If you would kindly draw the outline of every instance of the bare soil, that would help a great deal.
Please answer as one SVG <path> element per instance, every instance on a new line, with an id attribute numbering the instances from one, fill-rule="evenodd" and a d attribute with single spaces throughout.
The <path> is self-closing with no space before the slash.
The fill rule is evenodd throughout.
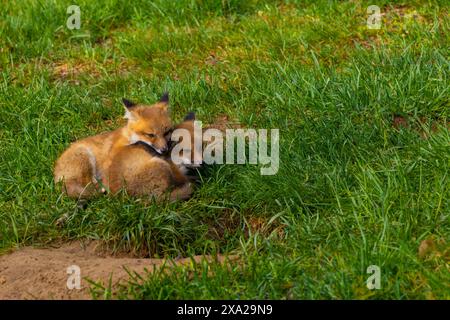
<path id="1" fill-rule="evenodd" d="M 150 272 L 164 264 L 169 265 L 187 265 L 193 261 L 189 258 L 183 258 L 172 261 L 163 259 L 137 258 L 111 255 L 106 253 L 97 242 L 84 243 L 78 242 L 73 242 L 57 248 L 38 248 L 26 247 L 5 255 L 0 255 L 0 300 L 13 299 L 91 299 L 88 279 L 101 282 L 106 286 L 111 278 L 113 287 L 130 279 L 126 270 L 142 274 L 148 271 Z M 69 289 L 67 283 L 70 276 L 67 268 L 73 265 L 80 267 L 81 283 L 81 289 Z M 210 261 L 215 258 L 205 256 L 195 256 L 194 259 L 197 263 L 203 259 Z M 219 256 L 218 261 L 223 262 L 226 258 Z"/>

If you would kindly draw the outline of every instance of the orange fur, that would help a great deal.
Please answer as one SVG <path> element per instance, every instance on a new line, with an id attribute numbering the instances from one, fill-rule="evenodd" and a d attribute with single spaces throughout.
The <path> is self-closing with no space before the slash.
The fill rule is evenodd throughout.
<path id="1" fill-rule="evenodd" d="M 192 193 L 192 186 L 184 172 L 183 165 L 175 165 L 170 158 L 170 153 L 164 157 L 155 156 L 142 144 L 126 146 L 120 152 L 116 154 L 110 167 L 109 174 L 110 188 L 113 193 L 123 189 L 129 194 L 135 196 L 148 196 L 160 199 L 166 195 L 172 201 L 189 198 Z M 186 150 L 191 150 L 194 142 L 193 131 L 194 130 L 193 121 L 185 121 L 175 127 L 175 129 L 182 128 L 188 130 L 191 135 L 191 140 L 181 141 Z"/>
<path id="2" fill-rule="evenodd" d="M 171 162 L 149 153 L 143 145 L 129 145 L 116 154 L 111 165 L 109 172 L 110 190 L 115 193 L 123 188 L 129 195 L 136 196 L 143 196 L 152 198 L 161 199 L 167 195 L 171 201 L 186 199 L 191 195 L 192 191 L 191 185 L 183 174 Z"/>
<path id="3" fill-rule="evenodd" d="M 64 190 L 70 198 L 89 198 L 109 188 L 110 167 L 115 157 L 129 151 L 132 144 L 137 142 L 146 144 L 158 152 L 163 153 L 168 150 L 168 134 L 172 126 L 168 111 L 168 104 L 166 99 L 151 106 L 141 105 L 127 105 L 126 117 L 129 121 L 125 127 L 112 131 L 83 139 L 72 144 L 60 157 L 55 164 L 54 177 L 56 183 L 62 181 Z M 144 156 L 141 152 L 137 152 L 133 158 Z M 148 160 L 147 155 L 143 158 Z M 161 188 L 165 187 L 163 182 Z"/>

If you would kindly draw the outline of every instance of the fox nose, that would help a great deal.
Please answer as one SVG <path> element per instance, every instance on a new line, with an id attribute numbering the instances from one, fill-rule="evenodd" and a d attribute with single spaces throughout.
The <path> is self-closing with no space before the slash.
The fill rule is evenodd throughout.
<path id="1" fill-rule="evenodd" d="M 167 145 L 163 147 L 160 149 L 160 150 L 162 154 L 166 153 L 168 150 L 168 146 Z"/>

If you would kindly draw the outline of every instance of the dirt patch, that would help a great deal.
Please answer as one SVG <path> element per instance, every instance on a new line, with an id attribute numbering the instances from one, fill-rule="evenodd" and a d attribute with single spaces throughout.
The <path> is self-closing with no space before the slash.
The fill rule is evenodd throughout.
<path id="1" fill-rule="evenodd" d="M 113 287 L 128 280 L 129 276 L 126 270 L 142 274 L 164 265 L 188 265 L 193 261 L 189 258 L 184 258 L 171 261 L 164 259 L 133 258 L 120 256 L 120 257 L 108 255 L 96 242 L 91 242 L 86 245 L 80 242 L 75 242 L 56 248 L 46 248 L 46 249 L 27 247 L 5 255 L 0 256 L 0 300 L 9 299 L 91 299 L 88 279 L 101 282 L 106 285 L 111 281 Z M 74 265 L 80 267 L 81 288 L 69 290 L 67 286 L 68 280 L 71 275 L 67 269 Z M 199 262 L 204 259 L 211 261 L 216 258 L 205 256 L 195 256 L 194 261 Z M 227 260 L 222 256 L 217 256 L 218 263 Z"/>
<path id="2" fill-rule="evenodd" d="M 398 130 L 402 128 L 408 128 L 409 126 L 408 122 L 406 118 L 400 115 L 394 115 L 393 118 L 392 124 L 394 128 Z"/>
<path id="3" fill-rule="evenodd" d="M 450 262 L 450 247 L 444 238 L 439 238 L 436 236 L 432 235 L 422 241 L 421 242 L 418 248 L 418 254 L 419 258 L 426 259 L 434 258 L 439 257 L 444 257 L 445 260 Z"/>
<path id="4" fill-rule="evenodd" d="M 450 122 L 443 119 L 437 118 L 428 118 L 424 117 L 416 118 L 408 115 L 406 116 L 394 114 L 392 121 L 392 125 L 398 132 L 402 129 L 410 129 L 415 131 L 419 134 L 422 139 L 428 139 L 433 134 L 439 132 L 439 125 L 450 130 Z"/>

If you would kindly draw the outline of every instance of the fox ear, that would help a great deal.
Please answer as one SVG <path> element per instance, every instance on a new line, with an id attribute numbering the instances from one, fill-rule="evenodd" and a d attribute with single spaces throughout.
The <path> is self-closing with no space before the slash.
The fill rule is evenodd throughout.
<path id="1" fill-rule="evenodd" d="M 159 100 L 157 104 L 159 107 L 160 108 L 166 112 L 168 111 L 169 101 L 169 96 L 168 92 L 165 92 L 161 97 Z"/>
<path id="2" fill-rule="evenodd" d="M 122 98 L 122 101 L 126 108 L 129 109 L 135 106 L 137 104 L 125 98 Z"/>
<path id="3" fill-rule="evenodd" d="M 183 121 L 190 121 L 195 120 L 195 112 L 189 112 L 185 117 Z"/>
<path id="4" fill-rule="evenodd" d="M 167 92 L 165 92 L 161 97 L 159 101 L 161 103 L 168 104 L 169 102 L 169 93 Z"/>
<path id="5" fill-rule="evenodd" d="M 130 120 L 136 120 L 136 117 L 132 110 L 133 107 L 136 106 L 136 103 L 124 98 L 122 98 L 122 101 L 125 107 L 125 113 L 124 118 Z"/>

